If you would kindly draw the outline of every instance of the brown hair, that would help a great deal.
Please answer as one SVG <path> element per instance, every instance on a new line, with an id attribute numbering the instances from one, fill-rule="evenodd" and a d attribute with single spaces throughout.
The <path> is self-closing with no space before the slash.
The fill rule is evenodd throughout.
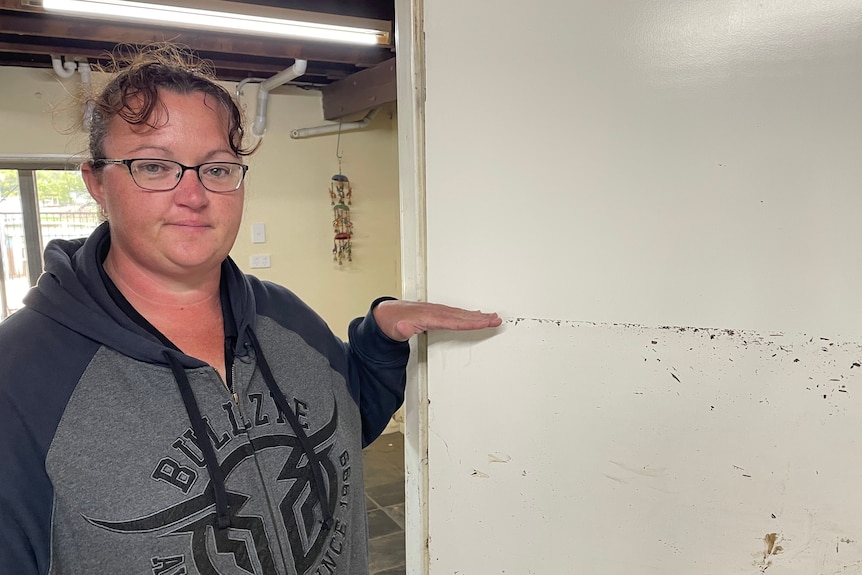
<path id="1" fill-rule="evenodd" d="M 110 120 L 116 116 L 133 125 L 144 125 L 154 127 L 150 118 L 160 102 L 158 93 L 161 88 L 181 95 L 199 92 L 211 97 L 226 110 L 228 118 L 228 141 L 233 152 L 238 156 L 248 156 L 256 150 L 257 146 L 250 147 L 244 146 L 245 131 L 243 114 L 230 92 L 218 83 L 211 64 L 195 55 L 189 48 L 169 43 L 156 43 L 143 46 L 118 45 L 112 53 L 109 64 L 100 68 L 113 76 L 104 88 L 87 102 L 88 117 L 85 122 L 85 128 L 89 133 L 89 151 L 91 160 L 104 158 L 104 143 Z"/>

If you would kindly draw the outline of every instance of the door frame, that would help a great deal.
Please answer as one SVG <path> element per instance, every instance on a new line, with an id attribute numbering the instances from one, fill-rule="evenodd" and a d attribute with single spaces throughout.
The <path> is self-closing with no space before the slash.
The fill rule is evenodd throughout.
<path id="1" fill-rule="evenodd" d="M 405 300 L 427 301 L 426 266 L 425 159 L 425 120 L 424 13 L 423 0 L 395 0 L 395 27 L 398 116 L 398 157 L 399 177 L 402 296 Z M 428 419 L 427 340 L 423 333 L 411 340 L 411 357 L 408 369 L 405 403 L 405 542 L 407 575 L 427 575 L 430 565 L 429 548 L 428 498 L 430 493 L 428 478 Z"/>

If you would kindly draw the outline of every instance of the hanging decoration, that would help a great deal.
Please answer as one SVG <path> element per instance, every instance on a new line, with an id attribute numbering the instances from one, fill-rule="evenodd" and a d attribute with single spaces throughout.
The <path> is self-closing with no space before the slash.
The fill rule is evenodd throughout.
<path id="1" fill-rule="evenodd" d="M 352 237 L 353 225 L 350 214 L 350 208 L 352 193 L 350 183 L 347 177 L 339 173 L 332 177 L 330 188 L 331 205 L 333 206 L 333 221 L 334 233 L 333 260 L 342 265 L 344 260 L 352 261 Z"/>
<path id="2" fill-rule="evenodd" d="M 342 169 L 341 163 L 342 155 L 339 150 L 340 144 L 340 123 L 336 151 L 339 167 L 338 173 L 331 178 L 329 192 L 333 214 L 333 220 L 334 238 L 332 251 L 333 255 L 333 260 L 342 266 L 345 259 L 352 263 L 352 242 L 353 224 L 350 213 L 350 208 L 352 197 L 352 189 L 348 178 L 341 173 Z"/>

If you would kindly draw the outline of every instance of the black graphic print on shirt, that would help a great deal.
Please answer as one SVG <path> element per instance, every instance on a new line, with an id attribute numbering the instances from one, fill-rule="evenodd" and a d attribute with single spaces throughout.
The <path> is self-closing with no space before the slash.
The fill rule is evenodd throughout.
<path id="1" fill-rule="evenodd" d="M 228 453 L 220 463 L 226 484 L 231 524 L 229 529 L 218 529 L 213 492 L 209 480 L 199 495 L 139 518 L 120 520 L 86 518 L 92 525 L 118 533 L 135 534 L 149 533 L 156 537 L 187 537 L 189 546 L 188 558 L 173 556 L 148 558 L 153 575 L 179 575 L 186 572 L 185 561 L 190 561 L 198 573 L 209 575 L 224 575 L 241 572 L 257 575 L 277 573 L 276 564 L 280 557 L 291 558 L 297 573 L 333 573 L 337 565 L 339 556 L 346 547 L 344 540 L 348 531 L 343 519 L 350 487 L 350 458 L 348 452 L 334 453 L 337 408 L 326 425 L 308 436 L 320 463 L 326 494 L 323 502 L 315 486 L 309 460 L 294 434 L 274 434 L 257 437 Z M 277 487 L 269 490 L 269 499 L 278 494 L 271 504 L 278 508 L 272 513 L 264 494 L 249 496 L 243 486 L 231 484 L 231 475 L 246 465 L 257 466 L 255 458 L 276 457 L 284 461 L 276 477 L 262 479 L 269 485 Z M 152 478 L 170 483 L 187 494 L 198 478 L 198 473 L 170 458 L 163 458 Z M 322 530 L 323 504 L 337 518 L 331 530 Z M 265 526 L 274 522 L 278 533 L 269 533 Z M 217 445 L 221 438 L 213 433 L 213 445 Z M 265 521 L 264 514 L 270 514 L 270 522 Z M 283 547 L 286 541 L 289 554 Z"/>

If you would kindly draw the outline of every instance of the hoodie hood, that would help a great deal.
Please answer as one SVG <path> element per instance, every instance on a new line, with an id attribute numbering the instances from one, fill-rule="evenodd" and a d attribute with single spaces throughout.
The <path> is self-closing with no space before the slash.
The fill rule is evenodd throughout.
<path id="1" fill-rule="evenodd" d="M 102 262 L 110 246 L 110 225 L 105 221 L 87 239 L 65 240 L 53 240 L 47 245 L 44 256 L 44 272 L 24 300 L 25 305 L 35 311 L 50 318 L 68 328 L 129 357 L 150 363 L 165 365 L 165 346 L 152 334 L 135 322 L 115 303 L 101 277 Z M 222 277 L 231 295 L 231 309 L 240 337 L 236 349 L 243 349 L 247 341 L 244 335 L 254 319 L 254 296 L 243 275 L 231 259 L 227 258 L 222 265 Z M 203 367 L 204 362 L 182 354 L 176 354 L 184 368 Z"/>

